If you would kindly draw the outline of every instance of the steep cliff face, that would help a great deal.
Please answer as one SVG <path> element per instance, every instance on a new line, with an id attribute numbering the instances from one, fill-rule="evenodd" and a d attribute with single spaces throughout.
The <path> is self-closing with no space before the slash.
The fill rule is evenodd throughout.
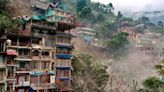
<path id="1" fill-rule="evenodd" d="M 31 16 L 32 14 L 31 4 L 31 0 L 10 0 L 9 3 L 8 7 L 9 13 L 12 17 L 21 16 Z"/>

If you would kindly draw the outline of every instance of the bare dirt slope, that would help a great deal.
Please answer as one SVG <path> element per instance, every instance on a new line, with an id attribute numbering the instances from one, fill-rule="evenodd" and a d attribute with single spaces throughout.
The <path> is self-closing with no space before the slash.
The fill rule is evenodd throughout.
<path id="1" fill-rule="evenodd" d="M 32 14 L 32 10 L 30 6 L 31 6 L 30 0 L 10 0 L 8 7 L 9 12 L 12 17 L 23 16 L 31 16 Z"/>
<path id="2" fill-rule="evenodd" d="M 75 35 L 78 37 L 73 40 L 75 47 L 75 48 L 79 53 L 88 54 L 89 54 L 95 57 L 99 62 L 103 62 L 105 64 L 109 66 L 107 72 L 108 70 L 109 76 L 109 80 L 106 87 L 105 88 L 106 92 L 110 92 L 111 89 L 112 91 L 113 92 L 134 92 L 132 91 L 142 87 L 141 85 L 143 80 L 148 77 L 153 76 L 157 76 L 157 74 L 155 70 L 154 69 L 154 65 L 157 64 L 160 59 L 160 56 L 154 56 L 146 55 L 145 52 L 141 51 L 136 48 L 134 44 L 129 49 L 129 50 L 128 54 L 122 57 L 121 58 L 121 55 L 119 59 L 115 58 L 111 58 L 110 56 L 106 51 L 99 48 L 93 47 L 88 45 L 80 38 L 79 37 L 77 32 L 74 32 L 74 36 Z M 163 38 L 162 37 L 158 39 L 153 39 L 157 42 L 155 47 L 159 47 L 159 44 L 160 45 L 164 46 L 164 45 L 163 45 L 159 43 L 161 42 Z"/>

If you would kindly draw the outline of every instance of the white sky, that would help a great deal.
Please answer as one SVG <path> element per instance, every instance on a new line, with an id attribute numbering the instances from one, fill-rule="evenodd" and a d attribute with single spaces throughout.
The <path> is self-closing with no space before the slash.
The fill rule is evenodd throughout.
<path id="1" fill-rule="evenodd" d="M 91 1 L 96 1 L 96 2 L 98 1 L 102 3 L 107 4 L 110 2 L 112 2 L 116 10 L 127 11 L 139 11 L 146 10 L 144 11 L 159 10 L 164 10 L 164 0 L 93 0 Z"/>

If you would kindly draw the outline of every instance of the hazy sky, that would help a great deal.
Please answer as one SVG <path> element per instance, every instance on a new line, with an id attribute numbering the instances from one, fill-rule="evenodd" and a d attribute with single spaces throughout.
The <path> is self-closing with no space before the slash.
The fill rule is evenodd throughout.
<path id="1" fill-rule="evenodd" d="M 98 1 L 102 3 L 107 4 L 110 2 L 112 2 L 116 9 L 116 10 L 131 11 L 140 11 L 144 10 L 148 11 L 155 10 L 164 10 L 164 0 L 93 0 L 91 1 L 96 1 L 96 2 Z"/>

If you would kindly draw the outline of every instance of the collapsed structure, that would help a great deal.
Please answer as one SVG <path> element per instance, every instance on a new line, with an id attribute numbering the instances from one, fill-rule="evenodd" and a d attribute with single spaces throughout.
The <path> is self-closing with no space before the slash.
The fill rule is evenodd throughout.
<path id="1" fill-rule="evenodd" d="M 28 17 L 28 16 L 19 17 L 19 19 L 15 17 L 15 20 L 19 21 L 18 29 L 6 29 L 5 34 L 1 37 L 0 42 L 0 92 L 57 92 L 72 92 L 71 85 L 71 71 L 72 69 L 71 60 L 73 57 L 72 53 L 73 47 L 71 43 L 72 36 L 70 32 L 73 28 L 79 25 L 76 21 L 76 17 L 69 12 L 65 10 L 58 8 L 52 3 L 48 2 L 45 0 L 32 0 L 34 1 L 32 6 L 35 12 L 33 16 Z"/>

